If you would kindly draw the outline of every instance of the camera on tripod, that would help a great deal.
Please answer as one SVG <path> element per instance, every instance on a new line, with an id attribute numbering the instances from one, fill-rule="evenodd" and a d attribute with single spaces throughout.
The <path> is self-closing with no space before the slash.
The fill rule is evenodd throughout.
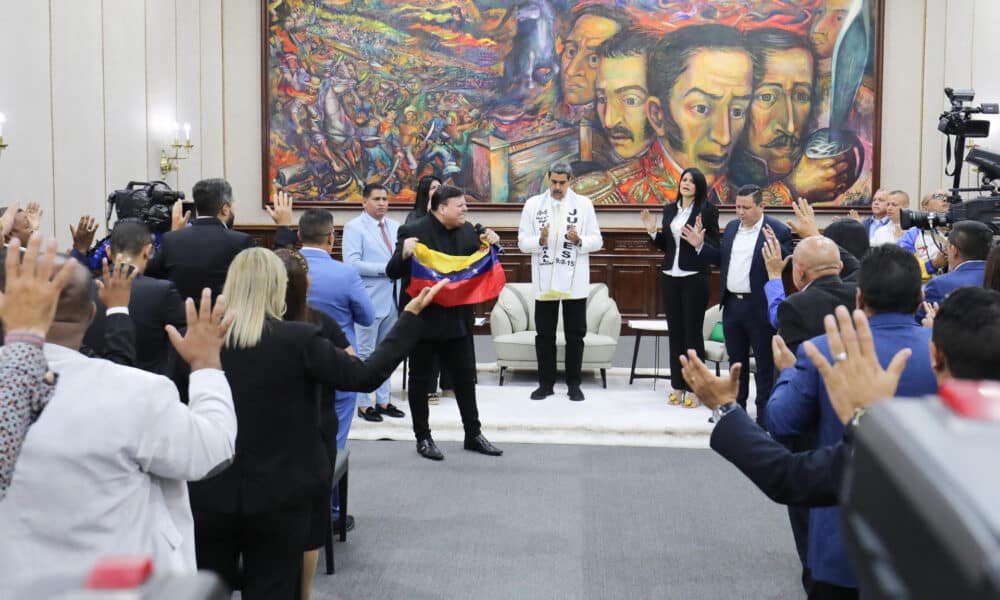
<path id="1" fill-rule="evenodd" d="M 966 138 L 978 138 L 989 137 L 990 121 L 970 119 L 972 114 L 1000 114 L 997 103 L 984 103 L 979 106 L 965 106 L 975 97 L 975 90 L 943 88 L 951 104 L 951 109 L 943 113 L 939 119 L 938 130 L 949 136 L 946 151 L 947 162 L 951 161 L 951 135 L 956 136 L 954 172 L 945 174 L 953 176 L 953 184 L 949 198 L 950 206 L 947 212 L 930 212 L 910 210 L 900 210 L 900 226 L 905 229 L 912 227 L 927 230 L 965 220 L 979 221 L 991 227 L 996 235 L 1000 235 L 1000 155 L 977 148 L 969 151 L 968 155 L 963 155 Z M 981 186 L 972 188 L 962 188 L 960 184 L 963 160 L 978 166 L 981 177 Z M 989 195 L 965 201 L 959 196 L 960 192 L 988 192 Z"/>
<path id="2" fill-rule="evenodd" d="M 126 218 L 137 218 L 144 222 L 152 232 L 163 233 L 170 230 L 172 225 L 172 206 L 178 199 L 183 200 L 185 196 L 184 192 L 172 190 L 167 183 L 162 181 L 144 182 L 130 181 L 125 189 L 114 191 L 108 198 L 108 205 L 106 211 L 106 226 L 113 207 L 118 220 Z M 192 206 L 185 206 L 185 210 L 189 210 Z"/>

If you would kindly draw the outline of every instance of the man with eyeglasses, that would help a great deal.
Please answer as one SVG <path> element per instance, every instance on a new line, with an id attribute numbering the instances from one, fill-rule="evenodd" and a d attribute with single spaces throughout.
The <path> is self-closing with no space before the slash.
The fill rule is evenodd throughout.
<path id="1" fill-rule="evenodd" d="M 948 260 L 946 251 L 948 241 L 935 231 L 923 231 L 916 227 L 910 227 L 897 242 L 897 245 L 913 253 L 921 264 L 921 274 L 924 283 L 947 266 Z M 947 195 L 944 190 L 938 190 L 924 195 L 920 204 L 920 210 L 929 212 L 942 213 L 947 213 L 950 208 Z"/>

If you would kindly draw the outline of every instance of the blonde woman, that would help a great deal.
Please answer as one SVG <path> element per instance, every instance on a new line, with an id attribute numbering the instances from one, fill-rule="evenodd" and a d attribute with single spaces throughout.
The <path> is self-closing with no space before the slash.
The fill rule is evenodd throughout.
<path id="1" fill-rule="evenodd" d="M 218 572 L 232 588 L 241 588 L 243 599 L 296 597 L 310 525 L 313 498 L 330 480 L 316 475 L 331 467 L 320 436 L 316 385 L 326 385 L 349 391 L 372 391 L 385 380 L 413 347 L 424 325 L 417 315 L 430 302 L 441 285 L 423 292 L 408 304 L 392 332 L 364 363 L 339 349 L 311 323 L 282 321 L 286 308 L 287 273 L 283 261 L 268 249 L 253 248 L 242 251 L 230 265 L 222 294 L 231 300 L 227 312 L 235 317 L 222 352 L 222 363 L 232 390 L 239 425 L 234 462 L 218 475 L 190 485 L 191 500 L 195 518 L 198 567 Z"/>

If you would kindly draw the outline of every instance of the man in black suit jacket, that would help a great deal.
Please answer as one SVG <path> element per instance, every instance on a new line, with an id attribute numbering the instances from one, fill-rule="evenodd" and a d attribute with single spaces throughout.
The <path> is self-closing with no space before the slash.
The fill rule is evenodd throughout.
<path id="1" fill-rule="evenodd" d="M 420 316 L 425 323 L 424 334 L 409 357 L 409 375 L 408 398 L 419 455 L 429 459 L 440 460 L 444 458 L 430 435 L 427 395 L 431 392 L 431 379 L 435 355 L 439 358 L 442 368 L 447 368 L 453 375 L 454 389 L 465 432 L 465 449 L 495 456 L 503 454 L 482 436 L 476 401 L 475 380 L 476 371 L 473 332 L 474 319 L 471 305 L 448 307 L 434 304 L 424 309 Z M 432 198 L 431 213 L 399 228 L 396 249 L 385 269 L 391 279 L 402 279 L 401 289 L 405 290 L 410 284 L 410 260 L 418 241 L 433 250 L 455 256 L 467 256 L 477 251 L 483 242 L 498 243 L 498 236 L 488 229 L 482 239 L 464 218 L 467 211 L 464 191 L 450 186 L 441 186 Z"/>
<path id="2" fill-rule="evenodd" d="M 756 362 L 756 391 L 757 423 L 763 423 L 764 414 L 774 381 L 774 372 L 771 343 L 775 330 L 770 324 L 764 286 L 768 278 L 762 254 L 765 237 L 764 230 L 769 227 L 777 239 L 783 256 L 792 253 L 791 233 L 788 227 L 777 220 L 764 215 L 762 188 L 755 185 L 745 185 L 738 190 L 736 198 L 737 218 L 728 223 L 718 246 L 704 239 L 704 228 L 684 229 L 685 239 L 696 248 L 703 262 L 720 266 L 720 301 L 723 311 L 723 324 L 726 349 L 731 363 L 748 364 L 750 348 L 752 347 Z M 738 403 L 745 408 L 749 389 L 749 372 L 745 369 L 740 379 Z"/>
<path id="3" fill-rule="evenodd" d="M 232 207 L 232 190 L 230 184 L 222 179 L 208 179 L 197 182 L 191 191 L 198 217 L 189 227 L 166 233 L 158 250 L 149 262 L 146 269 L 146 276 L 173 281 L 182 298 L 199 298 L 202 288 L 209 287 L 214 297 L 221 292 L 230 263 L 239 252 L 254 245 L 253 238 L 243 232 L 230 231 L 235 219 Z"/>
<path id="4" fill-rule="evenodd" d="M 110 254 L 119 262 L 123 261 L 139 272 L 132 285 L 131 297 L 128 303 L 127 312 L 136 327 L 136 367 L 151 372 L 169 376 L 173 374 L 167 356 L 174 356 L 169 350 L 170 344 L 164 328 L 168 324 L 182 330 L 185 324 L 185 311 L 182 299 L 172 282 L 143 276 L 152 248 L 152 236 L 145 224 L 138 220 L 126 219 L 117 222 L 111 234 Z M 105 310 L 99 303 L 95 318 L 83 340 L 88 346 L 99 347 L 105 325 Z"/>

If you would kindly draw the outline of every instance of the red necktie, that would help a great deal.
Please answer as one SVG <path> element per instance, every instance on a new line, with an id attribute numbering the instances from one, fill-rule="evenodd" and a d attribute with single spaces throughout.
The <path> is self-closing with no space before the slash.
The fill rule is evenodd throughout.
<path id="1" fill-rule="evenodd" d="M 385 225 L 384 221 L 380 221 L 379 224 L 381 234 L 384 242 L 389 253 L 391 254 L 393 253 L 393 249 L 386 231 Z"/>

